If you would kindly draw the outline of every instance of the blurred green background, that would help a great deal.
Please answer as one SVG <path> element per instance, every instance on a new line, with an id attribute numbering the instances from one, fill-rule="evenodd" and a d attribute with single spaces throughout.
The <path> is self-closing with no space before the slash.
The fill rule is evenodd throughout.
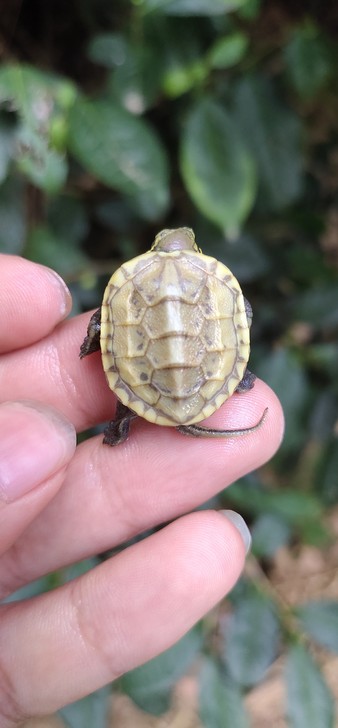
<path id="1" fill-rule="evenodd" d="M 214 499 L 213 507 L 234 507 L 247 518 L 254 536 L 251 566 L 231 596 L 230 601 L 163 656 L 127 676 L 117 685 L 148 713 L 160 714 L 169 707 L 172 686 L 193 665 L 198 664 L 199 720 L 205 728 L 250 727 L 244 696 L 263 679 L 278 656 L 285 655 L 286 726 L 324 728 L 335 725 L 334 701 L 313 646 L 338 653 L 338 590 L 296 606 L 280 599 L 273 580 L 275 560 L 282 551 L 296 555 L 303 548 L 328 554 L 333 543 L 332 514 L 337 513 L 338 491 L 337 337 L 338 323 L 338 6 L 334 2 L 277 0 L 81 0 L 8 2 L 1 4 L 0 131 L 0 252 L 22 255 L 55 268 L 66 279 L 74 298 L 74 313 L 99 306 L 106 280 L 121 262 L 148 249 L 157 231 L 165 227 L 191 226 L 203 251 L 225 262 L 237 276 L 254 310 L 251 368 L 274 388 L 282 402 L 286 417 L 286 436 L 274 461 Z M 105 692 L 63 712 L 70 726 L 105 725 Z M 49 588 L 93 565 L 96 559 L 65 574 L 51 577 L 31 589 Z M 337 565 L 332 565 L 332 579 L 337 581 Z"/>

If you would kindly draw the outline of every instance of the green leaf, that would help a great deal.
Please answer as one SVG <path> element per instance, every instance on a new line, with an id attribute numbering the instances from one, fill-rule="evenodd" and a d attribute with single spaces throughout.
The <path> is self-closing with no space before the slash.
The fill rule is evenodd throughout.
<path id="1" fill-rule="evenodd" d="M 242 135 L 256 162 L 259 176 L 259 187 L 262 209 L 279 210 L 297 200 L 302 191 L 303 179 L 301 140 L 300 132 L 301 128 L 300 122 L 296 115 L 282 103 L 275 93 L 274 87 L 261 76 L 247 76 L 237 84 L 234 97 L 234 108 L 235 118 Z"/>
<path id="2" fill-rule="evenodd" d="M 203 638 L 201 629 L 197 626 L 172 647 L 144 665 L 126 674 L 121 680 L 122 688 L 140 708 L 150 713 L 158 715 L 166 711 L 169 707 L 171 691 L 177 680 L 185 674 L 193 662 L 201 647 Z"/>
<path id="3" fill-rule="evenodd" d="M 67 176 L 68 168 L 65 157 L 54 148 L 51 143 L 51 135 L 60 142 L 60 129 L 65 127 L 65 120 L 60 111 L 64 102 L 65 93 L 69 96 L 69 91 L 75 92 L 70 83 L 63 81 L 52 74 L 48 74 L 29 66 L 10 64 L 0 69 L 0 100 L 9 103 L 11 111 L 16 110 L 20 119 L 17 135 L 14 155 L 18 168 L 34 185 L 48 193 L 56 193 L 64 184 Z"/>
<path id="4" fill-rule="evenodd" d="M 303 646 L 298 644 L 291 647 L 287 658 L 286 671 L 288 714 L 290 728 L 326 728 L 334 728 L 334 707 L 332 695 L 318 667 L 309 653 Z"/>
<path id="5" fill-rule="evenodd" d="M 245 711 L 242 695 L 237 685 L 225 671 L 220 669 L 216 663 L 209 659 L 204 659 L 199 679 L 199 714 L 204 728 L 245 728 L 249 728 L 248 718 Z"/>
<path id="6" fill-rule="evenodd" d="M 323 519 L 321 521 L 315 520 L 305 522 L 299 525 L 299 538 L 302 543 L 312 546 L 318 549 L 323 549 L 329 547 L 332 542 L 332 533 L 328 524 L 326 524 Z"/>
<path id="7" fill-rule="evenodd" d="M 265 252 L 261 242 L 249 234 L 243 233 L 234 241 L 227 240 L 219 233 L 218 229 L 210 233 L 206 227 L 206 231 L 202 228 L 198 238 L 203 251 L 206 254 L 212 255 L 226 264 L 241 283 L 252 281 L 269 272 L 271 268 L 271 263 Z"/>
<path id="8" fill-rule="evenodd" d="M 23 127 L 18 135 L 17 151 L 15 156 L 18 168 L 23 174 L 29 178 L 34 185 L 48 193 L 56 193 L 62 188 L 66 181 L 68 170 L 68 166 L 65 156 L 60 154 L 55 150 L 50 148 L 47 140 L 42 136 L 28 127 Z"/>
<path id="9" fill-rule="evenodd" d="M 125 62 L 128 50 L 128 45 L 124 35 L 117 33 L 102 33 L 92 38 L 88 47 L 88 56 L 92 61 L 112 69 L 119 66 Z"/>
<path id="10" fill-rule="evenodd" d="M 309 394 L 309 386 L 306 375 L 306 371 L 299 361 L 287 348 L 279 348 L 269 354 L 267 354 L 259 362 L 255 362 L 254 370 L 256 374 L 266 381 L 276 393 L 280 399 L 283 407 L 286 421 L 286 426 L 283 444 L 284 450 L 293 449 L 298 446 L 304 440 L 304 414 Z"/>
<path id="11" fill-rule="evenodd" d="M 1 604 L 27 600 L 33 597 L 48 591 L 51 589 L 51 574 L 47 575 L 27 584 L 9 595 L 9 596 L 4 598 L 1 602 Z"/>
<path id="12" fill-rule="evenodd" d="M 89 229 L 88 220 L 85 207 L 81 200 L 74 196 L 63 194 L 50 200 L 48 208 L 48 221 L 52 229 L 58 237 L 62 238 L 66 241 L 73 245 L 82 242 L 88 233 Z"/>
<path id="13" fill-rule="evenodd" d="M 154 49 L 141 46 L 134 46 L 130 45 L 127 49 L 127 54 L 124 62 L 119 65 L 116 70 L 112 71 L 108 79 L 107 90 L 120 105 L 133 114 L 141 114 L 153 105 L 158 95 L 161 83 L 161 65 L 159 61 L 158 55 Z"/>
<path id="14" fill-rule="evenodd" d="M 93 101 L 80 97 L 70 113 L 69 144 L 70 150 L 89 172 L 106 185 L 132 197 L 133 201 L 148 219 L 155 219 L 165 212 L 169 199 L 167 162 L 165 152 L 159 139 L 151 127 L 145 120 L 137 118 L 117 105 L 107 101 Z"/>
<path id="15" fill-rule="evenodd" d="M 168 96 L 174 98 L 183 94 L 204 82 L 208 74 L 208 68 L 207 64 L 203 59 L 199 59 L 190 63 L 185 66 L 171 66 L 163 75 L 163 79 L 162 84 L 164 93 Z"/>
<path id="16" fill-rule="evenodd" d="M 0 101 L 5 104 L 7 101 L 10 111 L 17 110 L 23 116 L 30 121 L 32 126 L 42 126 L 50 116 L 52 110 L 53 100 L 52 89 L 56 79 L 52 74 L 45 73 L 31 66 L 16 64 L 8 64 L 1 67 L 0 72 Z"/>
<path id="17" fill-rule="evenodd" d="M 245 149 L 234 125 L 222 106 L 208 99 L 204 99 L 196 105 L 186 122 L 181 142 L 180 161 L 182 175 L 188 191 L 199 210 L 209 219 L 230 236 L 237 235 L 239 227 L 247 216 L 254 202 L 256 185 L 254 168 L 251 157 Z"/>
<path id="18" fill-rule="evenodd" d="M 140 5 L 145 12 L 158 11 L 171 15 L 184 16 L 190 16 L 207 15 L 205 16 L 221 15 L 237 9 L 245 5 L 248 0 L 213 0 L 210 3 L 210 0 L 134 0 L 135 4 Z"/>
<path id="19" fill-rule="evenodd" d="M 237 606 L 227 625 L 224 636 L 223 654 L 228 671 L 235 681 L 244 686 L 254 685 L 262 679 L 268 668 L 276 657 L 278 649 L 280 636 L 279 625 L 273 603 L 264 596 L 252 589 Z"/>
<path id="20" fill-rule="evenodd" d="M 165 95 L 174 98 L 190 90 L 203 84 L 209 73 L 209 65 L 205 56 L 205 45 L 200 33 L 190 33 L 189 29 L 194 21 L 181 19 L 162 19 L 159 36 L 155 50 L 158 58 L 157 64 L 160 69 L 162 76 L 161 86 Z"/>
<path id="21" fill-rule="evenodd" d="M 327 285 L 313 286 L 308 290 L 303 293 L 296 296 L 293 301 L 290 307 L 294 318 L 308 322 L 313 326 L 320 328 L 336 328 L 338 325 L 338 288 L 336 284 L 330 285 L 327 281 Z"/>
<path id="22" fill-rule="evenodd" d="M 315 520 L 321 519 L 323 515 L 323 509 L 319 500 L 315 495 L 288 488 L 278 491 L 268 491 L 250 486 L 250 482 L 243 481 L 239 481 L 227 491 L 227 497 L 236 508 L 250 513 L 257 514 L 269 513 L 281 518 L 291 525 L 300 526 L 307 522 Z"/>
<path id="23" fill-rule="evenodd" d="M 22 253 L 25 240 L 26 230 L 24 191 L 22 181 L 14 177 L 10 177 L 0 188 L 0 252 L 4 253 L 17 254 Z"/>
<path id="24" fill-rule="evenodd" d="M 328 445 L 323 452 L 316 477 L 317 491 L 324 502 L 330 505 L 338 502 L 338 480 L 337 476 L 338 468 L 338 443 L 335 437 Z"/>
<path id="25" fill-rule="evenodd" d="M 159 92 L 161 77 L 161 64 L 157 48 L 149 44 L 137 44 L 130 42 L 122 35 L 118 33 L 104 33 L 94 37 L 90 43 L 88 53 L 90 59 L 112 70 L 112 73 L 108 76 L 106 89 L 108 94 L 112 94 L 117 102 L 131 113 L 140 114 L 154 103 Z"/>
<path id="26" fill-rule="evenodd" d="M 238 10 L 238 15 L 245 20 L 251 20 L 256 18 L 259 14 L 262 4 L 262 0 L 249 0 Z"/>
<path id="27" fill-rule="evenodd" d="M 230 67 L 237 64 L 244 56 L 248 46 L 249 41 L 247 36 L 243 33 L 238 31 L 217 40 L 213 47 L 211 49 L 208 54 L 208 60 L 212 68 L 220 69 Z"/>
<path id="28" fill-rule="evenodd" d="M 67 706 L 60 711 L 60 715 L 70 728 L 97 728 L 107 728 L 107 724 L 110 700 L 110 695 L 111 691 L 109 687 L 105 687 L 74 703 Z"/>
<path id="29" fill-rule="evenodd" d="M 4 181 L 8 173 L 10 163 L 11 159 L 14 154 L 16 132 L 16 128 L 3 114 L 0 118 L 0 184 Z"/>
<path id="30" fill-rule="evenodd" d="M 10 111 L 16 110 L 27 126 L 43 135 L 47 134 L 52 119 L 55 113 L 68 110 L 75 100 L 76 96 L 76 87 L 68 80 L 51 73 L 44 72 L 32 66 L 24 64 L 8 64 L 0 68 L 0 101 L 7 105 Z"/>
<path id="31" fill-rule="evenodd" d="M 333 74 L 335 69 L 334 60 L 327 40 L 314 23 L 310 20 L 297 28 L 292 32 L 291 39 L 284 49 L 284 58 L 288 77 L 291 83 L 301 98 L 306 100 L 313 98 L 328 81 Z"/>
<path id="32" fill-rule="evenodd" d="M 338 358 L 338 344 L 333 342 L 323 342 L 319 343 L 314 343 L 308 346 L 306 352 L 306 362 L 315 370 L 329 375 L 330 377 L 335 378 L 336 370 L 336 365 Z M 332 394 L 330 391 L 329 395 L 332 403 Z M 327 390 L 326 392 L 323 394 L 327 394 Z"/>
<path id="33" fill-rule="evenodd" d="M 251 531 L 252 537 L 252 550 L 255 555 L 261 557 L 272 557 L 279 548 L 286 545 L 289 541 L 291 533 L 289 524 L 278 515 L 266 513 L 260 516 L 256 521 Z"/>
<path id="34" fill-rule="evenodd" d="M 55 232 L 46 226 L 36 226 L 31 232 L 25 250 L 25 257 L 54 269 L 62 276 L 77 275 L 86 265 L 87 259 L 84 253 L 73 245 L 68 240 L 58 236 Z"/>
<path id="35" fill-rule="evenodd" d="M 302 606 L 296 608 L 295 612 L 305 632 L 323 647 L 332 652 L 338 653 L 338 601 L 326 600 L 310 602 Z"/>

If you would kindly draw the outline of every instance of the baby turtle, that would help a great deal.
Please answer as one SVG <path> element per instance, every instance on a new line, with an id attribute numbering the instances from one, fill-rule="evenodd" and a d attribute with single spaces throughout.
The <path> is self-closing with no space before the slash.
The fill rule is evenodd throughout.
<path id="1" fill-rule="evenodd" d="M 103 443 L 114 446 L 128 438 L 130 421 L 138 415 L 157 425 L 176 427 L 182 433 L 202 437 L 225 437 L 253 432 L 262 424 L 266 412 L 254 426 L 236 430 L 217 430 L 195 424 L 210 416 L 235 392 L 245 392 L 253 387 L 255 376 L 247 368 L 250 348 L 249 334 L 252 318 L 252 308 L 244 298 L 237 280 L 226 266 L 212 257 L 203 255 L 196 243 L 194 233 L 189 227 L 175 229 L 165 229 L 157 235 L 150 251 L 123 264 L 111 277 L 105 291 L 101 308 L 91 316 L 87 333 L 80 350 L 80 358 L 101 349 L 103 367 L 110 389 L 114 391 L 118 399 L 116 414 L 105 430 Z"/>

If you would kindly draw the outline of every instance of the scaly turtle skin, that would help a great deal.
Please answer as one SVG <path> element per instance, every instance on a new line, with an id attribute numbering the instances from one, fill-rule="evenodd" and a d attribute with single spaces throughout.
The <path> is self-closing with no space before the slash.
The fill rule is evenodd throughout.
<path id="1" fill-rule="evenodd" d="M 130 420 L 138 415 L 153 423 L 164 426 L 175 426 L 180 432 L 196 436 L 221 437 L 251 432 L 261 425 L 265 414 L 255 426 L 239 430 L 215 430 L 195 425 L 215 412 L 235 391 L 244 392 L 253 387 L 255 376 L 246 369 L 250 350 L 249 333 L 252 317 L 251 307 L 243 296 L 238 282 L 229 269 L 216 259 L 203 255 L 196 243 L 193 231 L 187 227 L 174 230 L 164 230 L 157 235 L 150 251 L 122 265 L 112 276 L 106 288 L 101 308 L 92 316 L 80 353 L 81 358 L 101 348 L 102 361 L 108 384 L 118 397 L 118 406 L 115 418 L 105 430 L 104 444 L 117 445 L 128 437 Z"/>

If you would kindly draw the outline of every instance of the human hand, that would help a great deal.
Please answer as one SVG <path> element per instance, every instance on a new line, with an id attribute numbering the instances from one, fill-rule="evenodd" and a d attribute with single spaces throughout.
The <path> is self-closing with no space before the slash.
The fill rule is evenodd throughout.
<path id="1" fill-rule="evenodd" d="M 260 380 L 246 395 L 234 395 L 209 421 L 213 427 L 241 428 L 256 422 L 268 406 L 267 418 L 259 430 L 243 437 L 215 440 L 186 438 L 173 429 L 152 426 L 139 419 L 133 423 L 129 441 L 113 449 L 102 445 L 102 436 L 90 438 L 75 449 L 75 432 L 111 418 L 115 403 L 114 395 L 108 391 L 98 353 L 80 363 L 78 353 L 90 315 L 63 320 L 71 308 L 70 296 L 57 276 L 48 269 L 13 256 L 0 256 L 0 542 L 0 598 L 46 573 L 111 548 L 152 527 L 176 518 L 173 522 L 70 583 L 25 602 L 0 605 L 0 728 L 12 728 L 26 717 L 48 713 L 87 694 L 168 648 L 232 588 L 244 567 L 246 526 L 237 520 L 243 535 L 229 518 L 212 510 L 188 513 L 242 475 L 260 466 L 273 455 L 282 438 L 283 420 L 280 404 L 271 390 Z"/>

